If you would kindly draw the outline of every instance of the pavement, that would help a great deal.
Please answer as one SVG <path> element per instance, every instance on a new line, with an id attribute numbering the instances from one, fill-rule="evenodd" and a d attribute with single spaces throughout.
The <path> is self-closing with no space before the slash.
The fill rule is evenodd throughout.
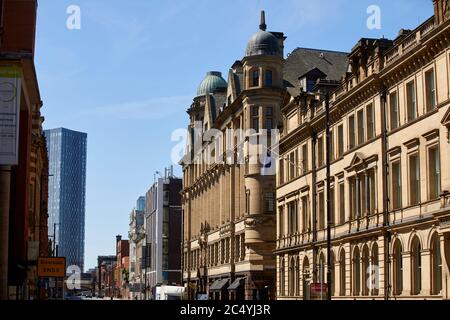
<path id="1" fill-rule="evenodd" d="M 95 301 L 111 301 L 111 298 L 109 297 L 100 298 L 96 297 L 88 298 L 90 297 L 86 297 L 82 296 L 84 297 L 80 297 L 79 296 L 80 300 Z M 118 301 L 123 299 L 113 298 L 113 300 Z"/>

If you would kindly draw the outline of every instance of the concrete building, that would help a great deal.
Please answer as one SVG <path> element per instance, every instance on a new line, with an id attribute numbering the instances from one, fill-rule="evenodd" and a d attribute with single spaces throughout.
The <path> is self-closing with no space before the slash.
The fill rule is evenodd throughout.
<path id="1" fill-rule="evenodd" d="M 130 215 L 129 232 L 129 244 L 130 248 L 129 267 L 129 283 L 130 299 L 135 300 L 143 300 L 144 280 L 144 274 L 142 271 L 142 248 L 145 247 L 145 228 L 144 221 L 145 201 L 145 197 L 139 197 L 136 206 L 132 211 Z"/>
<path id="2" fill-rule="evenodd" d="M 282 106 L 283 129 L 281 133 L 279 168 L 277 179 L 277 299 L 296 299 L 319 298 L 329 277 L 333 299 L 450 299 L 450 231 L 449 225 L 450 215 L 450 80 L 448 71 L 450 67 L 450 8 L 447 1 L 434 0 L 435 15 L 413 30 L 401 30 L 396 39 L 361 39 L 348 55 L 346 70 L 337 79 L 334 72 L 323 69 L 323 63 L 318 62 L 295 74 L 300 81 L 288 91 L 290 100 Z M 327 136 L 326 104 L 328 100 L 330 108 L 330 130 Z M 327 253 L 327 226 L 331 231 L 329 256 Z M 322 52 L 319 57 L 329 61 L 329 52 Z M 330 179 L 327 178 L 327 162 L 329 166 Z"/>
<path id="3" fill-rule="evenodd" d="M 87 156 L 87 134 L 62 128 L 45 130 L 49 157 L 49 170 L 50 174 L 49 185 L 49 217 L 48 224 L 50 229 L 49 233 L 52 238 L 54 255 L 59 256 L 66 257 L 66 266 L 77 265 L 83 271 L 84 267 L 85 221 L 86 166 Z"/>
<path id="4" fill-rule="evenodd" d="M 37 0 L 5 0 L 0 2 L 0 89 L 1 93 L 0 104 L 0 246 L 0 300 L 13 299 L 30 299 L 45 298 L 45 292 L 38 282 L 36 264 L 39 256 L 48 256 L 47 219 L 48 163 L 46 144 L 42 128 L 44 120 L 41 114 L 42 104 L 34 62 Z"/>
<path id="5" fill-rule="evenodd" d="M 222 78 L 220 72 L 209 72 L 199 86 L 196 96 L 188 109 L 189 120 L 188 131 L 189 135 L 186 155 L 180 162 L 183 168 L 183 280 L 188 287 L 190 299 L 207 297 L 211 299 L 266 299 L 275 297 L 275 230 L 276 226 L 275 205 L 275 170 L 264 170 L 268 163 L 261 158 L 270 158 L 272 135 L 277 126 L 284 92 L 283 65 L 284 33 L 266 31 L 265 17 L 262 12 L 260 30 L 250 38 L 244 58 L 235 62 L 227 74 L 228 82 Z"/>
<path id="6" fill-rule="evenodd" d="M 152 288 L 159 284 L 169 284 L 176 283 L 180 284 L 181 280 L 181 205 L 180 194 L 182 183 L 181 179 L 174 177 L 172 173 L 172 169 L 166 169 L 166 173 L 164 177 L 157 178 L 153 185 L 146 194 L 145 217 L 145 244 L 142 248 L 141 266 L 144 270 L 145 298 L 150 298 Z"/>

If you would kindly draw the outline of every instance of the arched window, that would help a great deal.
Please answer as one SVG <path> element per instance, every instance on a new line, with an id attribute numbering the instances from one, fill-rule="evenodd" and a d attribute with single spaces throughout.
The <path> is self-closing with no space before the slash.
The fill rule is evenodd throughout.
<path id="1" fill-rule="evenodd" d="M 422 267 L 421 254 L 421 245 L 419 240 L 416 236 L 412 242 L 411 248 L 412 278 L 412 294 L 415 295 L 419 295 L 422 288 L 421 283 L 421 271 Z"/>
<path id="2" fill-rule="evenodd" d="M 346 270 L 345 251 L 343 250 L 341 250 L 339 261 L 340 269 L 340 296 L 345 296 L 346 292 Z"/>
<path id="3" fill-rule="evenodd" d="M 252 82 L 252 87 L 259 87 L 259 79 L 260 75 L 259 70 L 253 70 L 252 73 L 252 79 L 251 84 Z"/>
<path id="4" fill-rule="evenodd" d="M 403 290 L 403 258 L 402 251 L 403 253 L 402 246 L 400 240 L 397 239 L 394 244 L 393 251 L 393 271 L 394 285 L 393 287 L 394 291 L 394 295 L 401 295 L 401 294 Z"/>
<path id="5" fill-rule="evenodd" d="M 442 259 L 441 254 L 439 237 L 437 233 L 435 233 L 432 238 L 431 246 L 432 280 L 432 293 L 436 295 L 440 294 L 442 290 Z"/>
<path id="6" fill-rule="evenodd" d="M 354 251 L 353 258 L 353 294 L 354 296 L 358 296 L 360 295 L 361 287 L 361 282 L 360 257 L 360 251 L 358 247 L 356 247 Z"/>
<path id="7" fill-rule="evenodd" d="M 289 296 L 294 296 L 295 292 L 295 285 L 296 281 L 295 276 L 295 261 L 293 257 L 290 259 L 289 268 L 289 287 L 288 292 L 289 290 Z"/>
<path id="8" fill-rule="evenodd" d="M 364 296 L 368 296 L 370 292 L 369 283 L 371 279 L 370 274 L 370 259 L 369 250 L 367 245 L 365 245 L 363 249 L 362 258 L 362 272 L 364 276 L 363 278 L 362 289 L 362 295 Z"/>
<path id="9" fill-rule="evenodd" d="M 309 261 L 308 257 L 305 256 L 304 260 L 303 261 L 302 274 L 303 272 L 302 280 L 303 278 L 303 297 L 306 299 L 310 298 L 309 297 L 309 288 L 310 270 Z"/>
<path id="10" fill-rule="evenodd" d="M 319 283 L 323 284 L 326 283 L 325 277 L 326 279 L 325 272 L 325 259 L 323 254 L 324 253 L 320 254 L 319 263 Z"/>
<path id="11" fill-rule="evenodd" d="M 285 264 L 284 257 L 281 257 L 280 270 L 280 284 L 279 288 L 280 292 L 280 296 L 284 296 L 285 294 Z"/>
<path id="12" fill-rule="evenodd" d="M 372 248 L 371 267 L 370 273 L 372 276 L 372 280 L 370 284 L 370 289 L 372 293 L 372 295 L 378 295 L 379 293 L 379 282 L 378 284 L 379 278 L 379 266 L 378 251 L 378 247 L 377 243 L 374 243 Z"/>
<path id="13" fill-rule="evenodd" d="M 319 277 L 318 279 L 320 284 L 326 284 L 326 268 L 325 270 L 326 263 L 325 258 L 323 253 L 320 254 L 319 263 Z M 326 298 L 326 292 L 321 292 L 321 294 L 322 298 Z"/>
<path id="14" fill-rule="evenodd" d="M 265 75 L 264 79 L 264 83 L 265 87 L 271 87 L 273 83 L 273 74 L 271 70 L 266 70 L 264 75 Z"/>

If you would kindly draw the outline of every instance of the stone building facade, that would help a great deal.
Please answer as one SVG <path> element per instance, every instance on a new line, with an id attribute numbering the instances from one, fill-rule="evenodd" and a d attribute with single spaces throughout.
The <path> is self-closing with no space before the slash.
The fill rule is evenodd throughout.
<path id="1" fill-rule="evenodd" d="M 144 290 L 144 279 L 142 255 L 143 247 L 145 247 L 145 231 L 144 220 L 145 198 L 143 196 L 138 199 L 136 207 L 132 211 L 130 215 L 129 232 L 130 245 L 129 274 L 129 280 L 130 282 L 129 287 L 130 291 L 129 296 L 131 300 L 142 300 L 144 296 L 143 294 Z"/>
<path id="2" fill-rule="evenodd" d="M 401 30 L 398 37 L 392 41 L 385 39 L 361 39 L 348 55 L 347 69 L 337 79 L 317 65 L 317 70 L 306 70 L 312 80 L 297 85 L 303 90 L 289 89 L 290 99 L 282 108 L 283 128 L 280 135 L 280 155 L 277 179 L 277 238 L 276 247 L 278 299 L 307 299 L 326 283 L 328 270 L 331 277 L 331 293 L 334 299 L 450 299 L 450 192 L 450 26 L 448 1 L 434 0 L 435 15 L 413 30 Z M 326 134 L 326 101 L 330 106 L 330 132 Z M 331 229 L 331 255 L 327 257 L 327 226 Z M 330 158 L 330 179 L 327 179 L 327 153 Z M 330 142 L 328 154 L 326 149 L 328 138 Z M 327 269 L 328 259 L 332 268 Z"/>
<path id="3" fill-rule="evenodd" d="M 180 162 L 183 168 L 183 187 L 182 194 L 183 216 L 183 232 L 182 257 L 183 280 L 189 289 L 189 298 L 196 299 L 198 294 L 208 294 L 208 299 L 266 299 L 275 297 L 275 257 L 273 253 L 275 246 L 275 173 L 264 172 L 265 163 L 255 158 L 267 155 L 267 149 L 252 150 L 257 145 L 245 131 L 251 129 L 258 135 L 264 129 L 272 130 L 276 128 L 279 117 L 279 107 L 283 98 L 283 43 L 285 38 L 282 33 L 266 31 L 265 19 L 263 14 L 260 29 L 249 41 L 245 57 L 233 64 L 228 74 L 228 83 L 224 80 L 219 72 L 209 72 L 200 85 L 196 96 L 187 111 L 190 117 L 187 154 Z"/>

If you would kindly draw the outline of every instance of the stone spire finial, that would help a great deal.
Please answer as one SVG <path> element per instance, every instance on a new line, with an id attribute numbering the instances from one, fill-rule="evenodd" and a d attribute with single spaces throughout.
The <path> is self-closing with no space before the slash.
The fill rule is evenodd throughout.
<path id="1" fill-rule="evenodd" d="M 261 12 L 261 20 L 260 27 L 259 25 L 260 30 L 266 31 L 267 26 L 265 22 L 265 12 L 263 9 Z"/>

